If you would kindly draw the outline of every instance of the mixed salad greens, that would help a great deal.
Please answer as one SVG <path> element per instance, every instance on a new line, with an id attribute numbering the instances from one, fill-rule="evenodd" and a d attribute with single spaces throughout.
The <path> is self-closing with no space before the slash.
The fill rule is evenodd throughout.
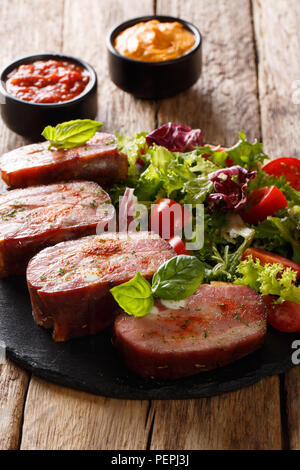
<path id="1" fill-rule="evenodd" d="M 153 205 L 158 214 L 162 205 L 190 204 L 192 208 L 193 225 L 198 224 L 194 212 L 197 204 L 204 204 L 204 245 L 191 253 L 185 250 L 185 240 L 176 239 L 176 230 L 170 242 L 179 255 L 195 255 L 204 267 L 203 282 L 219 281 L 230 282 L 247 285 L 264 295 L 274 295 L 274 303 L 281 303 L 287 301 L 300 305 L 300 288 L 298 281 L 300 271 L 300 161 L 296 158 L 285 158 L 277 159 L 278 165 L 265 154 L 261 142 L 250 143 L 243 132 L 240 132 L 238 142 L 231 148 L 214 147 L 210 145 L 204 145 L 201 132 L 179 124 L 169 123 L 148 134 L 143 132 L 135 134 L 133 138 L 126 136 L 118 136 L 119 149 L 128 155 L 129 167 L 128 178 L 114 186 L 109 193 L 115 206 L 127 188 L 132 188 L 138 201 L 146 205 L 149 210 L 150 220 L 153 215 Z M 182 221 L 185 210 L 182 206 Z M 243 254 L 250 248 L 247 257 Z M 273 256 L 271 260 L 268 254 Z"/>
<path id="2" fill-rule="evenodd" d="M 119 305 L 129 314 L 140 316 L 148 314 L 153 307 L 155 297 L 178 301 L 192 295 L 202 282 L 221 281 L 249 286 L 261 294 L 268 308 L 268 321 L 278 329 L 288 332 L 300 330 L 300 160 L 293 157 L 284 157 L 271 160 L 263 150 L 262 144 L 258 142 L 250 143 L 243 132 L 239 132 L 239 139 L 233 147 L 227 148 L 205 145 L 201 131 L 181 124 L 168 123 L 148 134 L 142 131 L 131 138 L 127 135 L 118 137 L 119 151 L 127 155 L 129 164 L 128 178 L 111 187 L 110 194 L 113 203 L 117 208 L 122 197 L 119 209 L 119 231 L 127 230 L 128 209 L 138 202 L 144 204 L 149 212 L 150 229 L 162 236 L 162 220 L 164 212 L 173 208 L 179 208 L 170 219 L 167 241 L 172 245 L 178 256 L 164 263 L 154 275 L 152 285 L 139 273 L 130 281 L 112 289 L 112 293 Z M 76 120 L 45 129 L 42 135 L 49 140 L 51 148 L 72 148 L 82 145 L 100 129 L 101 123 L 88 120 Z M 190 221 L 196 234 L 198 228 L 204 231 L 204 242 L 199 248 L 189 252 L 181 229 Z M 205 214 L 200 222 L 196 215 L 196 209 L 201 203 Z M 192 211 L 187 213 L 186 204 Z"/>

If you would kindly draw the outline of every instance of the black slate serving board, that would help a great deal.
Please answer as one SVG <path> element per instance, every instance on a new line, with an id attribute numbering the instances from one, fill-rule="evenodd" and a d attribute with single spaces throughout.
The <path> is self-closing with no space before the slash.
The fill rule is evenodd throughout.
<path id="1" fill-rule="evenodd" d="M 38 376 L 55 383 L 109 397 L 128 399 L 182 399 L 212 396 L 244 387 L 254 383 L 266 376 L 286 372 L 293 366 L 291 358 L 293 352 L 292 345 L 293 341 L 300 338 L 300 334 L 284 334 L 270 328 L 263 348 L 255 353 L 228 366 L 213 371 L 202 373 L 192 377 L 173 381 L 162 381 L 144 380 L 137 377 L 126 368 L 111 343 L 111 331 L 107 330 L 95 336 L 76 339 L 63 343 L 56 343 L 52 340 L 50 332 L 36 325 L 32 317 L 30 301 L 25 279 L 21 277 L 13 277 L 0 281 L 0 341 L 6 345 L 6 357 Z"/>

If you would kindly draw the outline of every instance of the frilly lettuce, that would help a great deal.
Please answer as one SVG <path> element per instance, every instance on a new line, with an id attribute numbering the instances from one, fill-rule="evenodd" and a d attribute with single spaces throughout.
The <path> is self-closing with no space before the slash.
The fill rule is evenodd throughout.
<path id="1" fill-rule="evenodd" d="M 297 273 L 290 268 L 286 268 L 282 265 L 278 263 L 261 265 L 259 258 L 254 261 L 251 255 L 246 260 L 242 261 L 237 268 L 237 272 L 240 276 L 235 279 L 234 283 L 249 286 L 258 292 L 262 295 L 270 295 L 279 296 L 275 303 L 281 303 L 284 301 L 291 301 L 300 304 L 300 287 L 296 286 Z"/>

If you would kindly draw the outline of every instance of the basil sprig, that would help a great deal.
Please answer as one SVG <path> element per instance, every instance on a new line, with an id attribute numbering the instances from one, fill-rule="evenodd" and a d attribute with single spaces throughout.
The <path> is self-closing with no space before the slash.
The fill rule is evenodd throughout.
<path id="1" fill-rule="evenodd" d="M 124 311 L 130 315 L 134 315 L 138 317 L 143 316 L 150 312 L 154 305 L 154 301 L 151 289 L 150 283 L 138 272 L 134 278 L 127 282 L 111 289 L 110 291 L 114 297 L 117 302 Z"/>
<path id="2" fill-rule="evenodd" d="M 115 287 L 110 290 L 114 298 L 119 305 L 127 314 L 139 317 L 147 315 L 153 308 L 155 297 L 168 300 L 182 300 L 192 295 L 203 281 L 204 275 L 204 265 L 194 256 L 181 255 L 175 257 L 161 265 L 154 275 L 151 286 L 149 282 L 138 272 L 134 278 L 127 282 Z"/>
<path id="3" fill-rule="evenodd" d="M 53 147 L 60 149 L 69 149 L 77 147 L 84 144 L 95 135 L 95 134 L 101 127 L 103 123 L 87 119 L 82 120 L 75 120 L 66 122 L 59 124 L 55 127 L 47 126 L 42 133 L 42 136 L 50 142 L 49 149 Z"/>
<path id="4" fill-rule="evenodd" d="M 192 295 L 202 282 L 204 275 L 204 265 L 194 256 L 179 255 L 173 258 L 161 266 L 154 275 L 152 283 L 152 293 L 157 297 L 168 300 L 182 300 Z"/>

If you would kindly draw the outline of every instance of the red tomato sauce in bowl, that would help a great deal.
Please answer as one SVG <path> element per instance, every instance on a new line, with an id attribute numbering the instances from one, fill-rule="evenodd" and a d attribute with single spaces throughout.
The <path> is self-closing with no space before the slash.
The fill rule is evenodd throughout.
<path id="1" fill-rule="evenodd" d="M 90 80 L 89 72 L 83 67 L 78 64 L 67 61 L 52 60 L 38 60 L 28 64 L 22 64 L 11 72 L 6 76 L 5 84 L 7 92 L 13 96 L 21 100 L 34 103 L 42 103 L 46 104 L 59 103 L 69 101 L 80 95 L 84 91 Z"/>

